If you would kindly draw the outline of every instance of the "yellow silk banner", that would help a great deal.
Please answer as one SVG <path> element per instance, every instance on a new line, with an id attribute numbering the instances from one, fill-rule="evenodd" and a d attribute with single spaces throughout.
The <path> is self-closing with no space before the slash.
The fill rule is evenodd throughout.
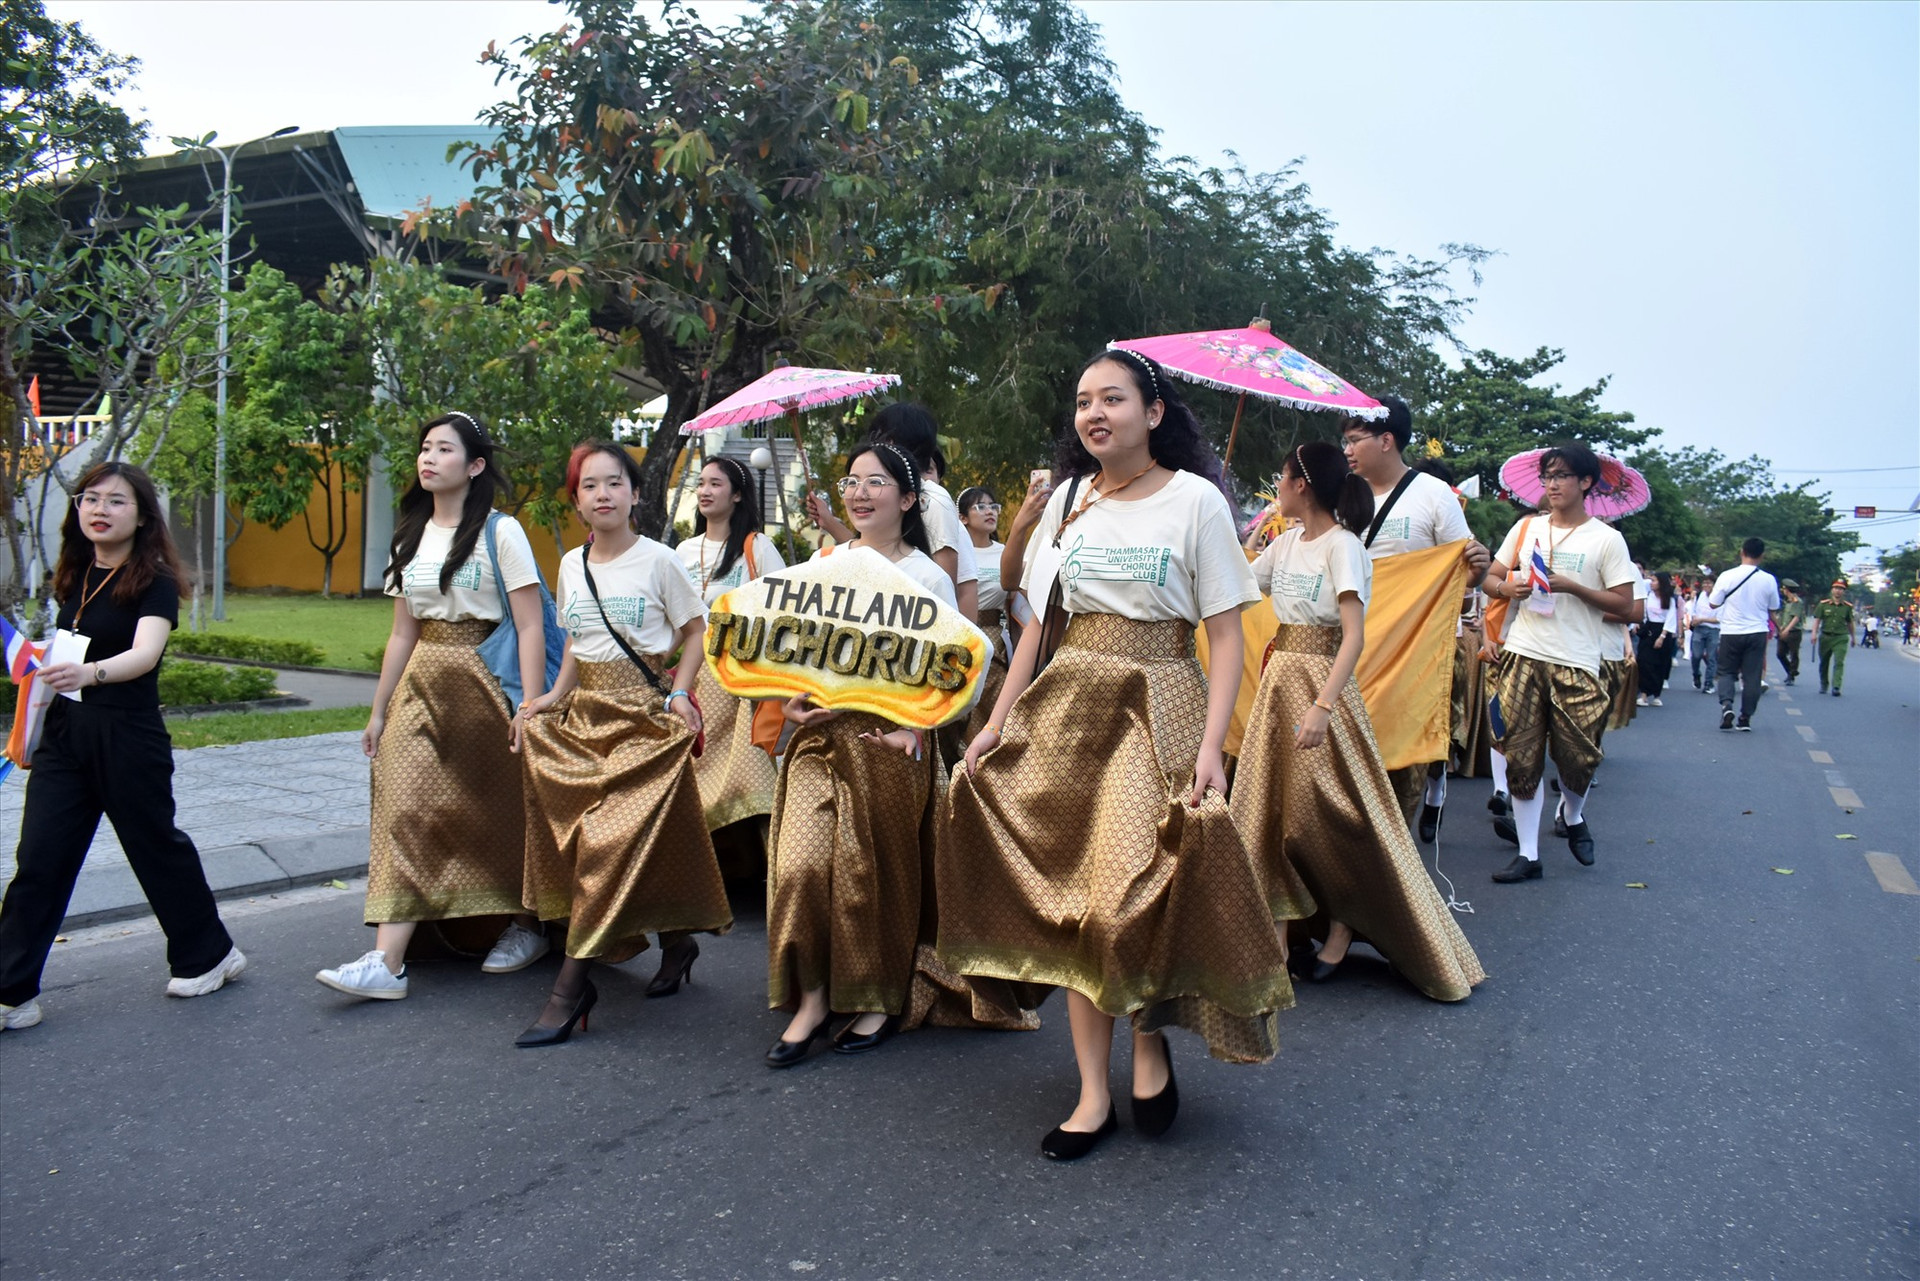
<path id="1" fill-rule="evenodd" d="M 1430 549 L 1388 557 L 1374 563 L 1372 597 L 1366 616 L 1365 645 L 1357 674 L 1386 769 L 1446 759 L 1450 740 L 1449 715 L 1456 627 L 1467 574 L 1460 541 Z M 1261 603 L 1240 614 L 1244 639 L 1242 678 L 1226 742 L 1226 752 L 1238 755 L 1259 681 L 1264 653 L 1279 624 L 1270 606 Z M 1202 665 L 1209 663 L 1204 627 L 1196 635 Z"/>

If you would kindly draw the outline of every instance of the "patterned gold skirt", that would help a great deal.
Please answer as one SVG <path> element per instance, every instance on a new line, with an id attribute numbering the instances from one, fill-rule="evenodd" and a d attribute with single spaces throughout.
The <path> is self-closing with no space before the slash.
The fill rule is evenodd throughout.
<path id="1" fill-rule="evenodd" d="M 370 864 L 365 918 L 367 923 L 410 922 L 521 912 L 525 823 L 519 761 L 509 749 L 510 715 L 498 684 L 474 649 L 498 625 L 485 619 L 454 622 L 422 621 L 420 636 L 390 702 L 385 725 L 371 769 Z"/>
<path id="2" fill-rule="evenodd" d="M 1278 1051 L 1276 1012 L 1294 1000 L 1258 875 L 1220 797 L 1210 794 L 1197 809 L 1185 803 L 1205 725 L 1207 694 L 1189 625 L 1092 614 L 1074 616 L 1050 666 L 1016 701 L 998 745 L 973 775 L 955 774 L 938 851 L 939 954 L 955 973 L 1074 989 L 1111 1016 L 1130 1016 L 1138 1032 L 1179 1024 L 1203 1036 L 1215 1057 L 1234 1062 L 1268 1061 Z M 1027 986 L 1019 995 L 1031 1007 L 1046 994 Z"/>
<path id="3" fill-rule="evenodd" d="M 751 742 L 752 701 L 739 699 L 722 688 L 707 665 L 702 662 L 694 688 L 706 729 L 703 753 L 692 762 L 709 831 L 715 831 L 733 823 L 771 813 L 777 773 L 772 757 Z"/>
<path id="4" fill-rule="evenodd" d="M 1456 773 L 1462 777 L 1481 777 L 1489 774 L 1492 733 L 1487 703 L 1491 691 L 1489 683 L 1491 664 L 1481 661 L 1478 655 L 1483 633 L 1479 628 L 1468 628 L 1462 635 L 1463 667 L 1456 669 L 1456 691 L 1462 695 L 1462 717 L 1455 734 Z"/>
<path id="5" fill-rule="evenodd" d="M 837 1013 L 902 1013 L 913 978 L 915 948 L 922 916 L 922 829 L 936 765 L 931 753 L 919 762 L 894 749 L 859 740 L 862 732 L 895 728 L 881 718 L 863 713 L 844 713 L 824 724 L 796 731 L 783 757 L 775 801 L 768 864 L 769 999 L 771 1008 L 794 1008 L 803 992 L 826 987 L 830 1009 Z"/>
<path id="6" fill-rule="evenodd" d="M 1434 887 L 1395 802 L 1357 682 L 1349 680 L 1338 701 L 1322 746 L 1303 751 L 1295 746 L 1295 730 L 1325 685 L 1340 644 L 1340 628 L 1282 625 L 1252 708 L 1231 804 L 1234 820 L 1265 874 L 1270 905 L 1279 920 L 1311 916 L 1315 904 L 1376 948 L 1425 994 L 1441 1002 L 1463 1000 L 1486 976 L 1471 946 Z"/>
<path id="7" fill-rule="evenodd" d="M 613 662 L 578 663 L 579 686 L 553 709 L 528 721 L 525 733 L 526 843 L 525 906 L 542 921 L 568 919 L 567 956 L 619 962 L 646 949 L 648 932 L 726 931 L 732 918 L 701 807 L 691 759 L 692 734 L 625 657 Z"/>
<path id="8" fill-rule="evenodd" d="M 1633 657 L 1614 660 L 1603 660 L 1601 667 L 1601 680 L 1609 701 L 1609 714 L 1600 732 L 1623 729 L 1634 719 L 1637 713 L 1638 679 L 1638 663 Z"/>
<path id="9" fill-rule="evenodd" d="M 1007 639 L 1003 626 L 1003 612 L 998 610 L 980 611 L 979 625 L 993 641 L 993 657 L 983 681 L 981 696 L 966 722 L 964 739 L 969 741 L 983 729 L 990 720 L 1005 683 L 1010 655 L 1006 650 Z"/>

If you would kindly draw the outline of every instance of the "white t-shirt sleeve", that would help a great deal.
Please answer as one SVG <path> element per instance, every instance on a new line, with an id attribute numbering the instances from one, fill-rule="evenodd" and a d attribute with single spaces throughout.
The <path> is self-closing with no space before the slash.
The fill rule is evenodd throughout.
<path id="1" fill-rule="evenodd" d="M 1598 568 L 1602 586 L 1610 590 L 1620 585 L 1638 581 L 1644 588 L 1645 580 L 1631 560 L 1631 555 L 1624 537 L 1609 527 L 1609 532 L 1614 536 L 1606 541 Z"/>
<path id="2" fill-rule="evenodd" d="M 1202 481 L 1199 518 L 1195 521 L 1192 558 L 1195 600 L 1200 620 L 1228 611 L 1238 611 L 1259 600 L 1261 595 L 1248 565 L 1225 496 L 1215 487 Z"/>
<path id="3" fill-rule="evenodd" d="M 1342 528 L 1337 528 L 1324 536 L 1333 540 L 1328 550 L 1328 568 L 1336 599 L 1349 592 L 1354 593 L 1363 605 L 1369 602 L 1371 593 L 1372 561 L 1358 536 Z"/>
<path id="4" fill-rule="evenodd" d="M 1275 537 L 1258 555 L 1250 566 L 1256 587 L 1264 595 L 1271 595 L 1273 590 L 1273 579 L 1277 562 L 1280 539 Z"/>
<path id="5" fill-rule="evenodd" d="M 774 540 L 767 536 L 756 532 L 750 539 L 753 552 L 754 568 L 758 577 L 786 568 L 786 563 Z"/>
<path id="6" fill-rule="evenodd" d="M 518 520 L 510 516 L 503 516 L 496 524 L 495 537 L 499 558 L 499 568 L 507 590 L 511 592 L 539 581 L 540 576 L 528 536 Z M 476 549 L 484 555 L 485 539 L 484 534 Z"/>
<path id="7" fill-rule="evenodd" d="M 700 594 L 686 575 L 676 558 L 664 555 L 653 558 L 648 568 L 659 601 L 676 635 L 692 619 L 705 617 L 708 609 Z"/>
<path id="8" fill-rule="evenodd" d="M 1511 572 L 1520 569 L 1519 537 L 1524 525 L 1531 535 L 1531 527 L 1527 518 L 1512 525 L 1493 558 Z"/>

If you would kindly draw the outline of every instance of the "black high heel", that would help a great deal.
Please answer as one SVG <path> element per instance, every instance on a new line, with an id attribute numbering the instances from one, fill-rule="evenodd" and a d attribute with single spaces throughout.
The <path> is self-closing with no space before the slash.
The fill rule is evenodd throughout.
<path id="1" fill-rule="evenodd" d="M 544 1027 L 536 1022 L 515 1038 L 515 1046 L 522 1048 L 540 1048 L 564 1043 L 571 1037 L 576 1024 L 583 1034 L 587 1031 L 589 1013 L 597 1001 L 597 989 L 589 978 L 581 995 L 564 1023 L 555 1027 Z"/>
<path id="2" fill-rule="evenodd" d="M 765 1061 L 770 1068 L 781 1069 L 792 1067 L 808 1057 L 815 1042 L 826 1036 L 832 1017 L 830 1012 L 822 1016 L 818 1024 L 800 1042 L 790 1042 L 783 1038 L 777 1040 L 765 1055 Z"/>
<path id="3" fill-rule="evenodd" d="M 1106 1138 L 1118 1130 L 1117 1113 L 1111 1101 L 1109 1112 L 1104 1122 L 1093 1132 L 1069 1131 L 1058 1126 L 1044 1136 L 1040 1146 L 1042 1156 L 1055 1161 L 1072 1161 L 1086 1156 Z"/>
<path id="4" fill-rule="evenodd" d="M 864 1053 L 877 1048 L 891 1038 L 899 1030 L 901 1019 L 896 1015 L 888 1015 L 872 1033 L 861 1035 L 847 1035 L 853 1024 L 849 1023 L 840 1036 L 834 1040 L 831 1047 L 836 1054 L 851 1055 Z"/>
<path id="5" fill-rule="evenodd" d="M 667 997 L 676 994 L 683 982 L 690 985 L 692 964 L 699 954 L 698 942 L 690 937 L 684 940 L 684 949 L 677 943 L 673 952 L 664 948 L 660 968 L 645 990 L 646 998 Z"/>
<path id="6" fill-rule="evenodd" d="M 1167 1081 L 1161 1092 L 1148 1098 L 1132 1097 L 1132 1115 L 1135 1126 L 1144 1136 L 1160 1137 L 1168 1131 L 1176 1118 L 1179 1104 L 1179 1094 L 1171 1056 L 1170 1044 L 1163 1035 L 1162 1042 L 1167 1064 Z"/>

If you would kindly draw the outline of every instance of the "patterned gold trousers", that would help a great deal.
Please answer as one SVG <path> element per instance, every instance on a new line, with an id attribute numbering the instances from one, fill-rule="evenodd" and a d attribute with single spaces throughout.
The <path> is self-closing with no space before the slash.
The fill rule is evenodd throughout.
<path id="1" fill-rule="evenodd" d="M 1579 668 L 1545 662 L 1508 650 L 1502 657 L 1494 686 L 1505 734 L 1494 744 L 1507 758 L 1509 792 L 1514 798 L 1529 799 L 1538 793 L 1548 753 L 1557 767 L 1562 787 L 1579 795 L 1587 792 L 1602 755 L 1600 743 L 1609 712 L 1608 689 L 1601 677 Z"/>

